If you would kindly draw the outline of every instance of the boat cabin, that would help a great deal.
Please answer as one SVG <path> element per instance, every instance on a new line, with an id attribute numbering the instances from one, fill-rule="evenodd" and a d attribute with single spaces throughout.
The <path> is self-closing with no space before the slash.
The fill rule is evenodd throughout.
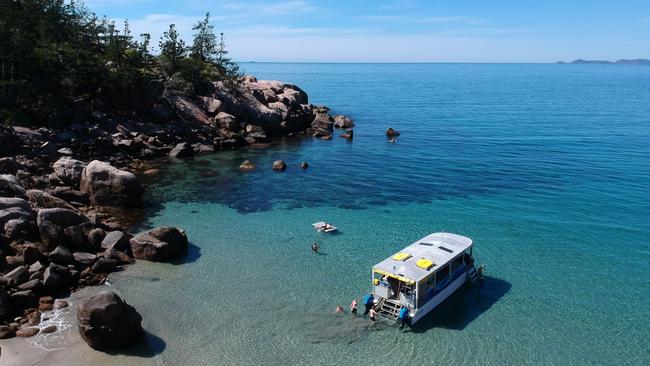
<path id="1" fill-rule="evenodd" d="M 375 265 L 372 270 L 373 293 L 376 300 L 376 305 L 380 307 L 379 314 L 393 319 L 397 309 L 402 306 L 408 306 L 413 323 L 430 311 L 463 284 L 475 272 L 472 256 L 472 240 L 460 235 L 449 233 L 433 233 L 408 246 Z M 472 274 L 467 273 L 471 270 Z"/>

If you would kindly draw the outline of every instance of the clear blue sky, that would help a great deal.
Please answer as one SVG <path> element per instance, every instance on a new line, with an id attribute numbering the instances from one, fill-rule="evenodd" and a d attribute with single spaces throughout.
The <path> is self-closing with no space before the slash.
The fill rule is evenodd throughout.
<path id="1" fill-rule="evenodd" d="M 289 0 L 208 1 L 204 0 L 172 1 L 138 0 L 86 0 L 86 5 L 95 13 L 119 20 L 128 19 L 134 34 L 149 31 L 155 44 L 170 23 L 175 23 L 186 40 L 191 39 L 191 26 L 210 10 L 217 32 L 224 32 L 232 57 L 240 61 L 408 62 L 550 62 L 580 58 L 595 59 L 650 58 L 650 0 L 441 0 L 437 1 L 411 0 L 373 0 L 351 1 Z"/>

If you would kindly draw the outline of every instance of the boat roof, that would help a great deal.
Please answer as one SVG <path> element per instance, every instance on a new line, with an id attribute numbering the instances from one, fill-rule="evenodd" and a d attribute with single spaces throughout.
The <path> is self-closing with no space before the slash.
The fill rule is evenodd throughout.
<path id="1" fill-rule="evenodd" d="M 426 277 L 472 246 L 472 240 L 466 237 L 457 234 L 438 232 L 429 235 L 408 246 L 375 265 L 373 269 L 397 276 L 406 278 L 417 282 Z M 427 270 L 415 264 L 423 258 L 432 262 L 433 266 Z M 411 255 L 405 260 L 397 260 L 392 257 L 399 253 L 406 253 Z"/>

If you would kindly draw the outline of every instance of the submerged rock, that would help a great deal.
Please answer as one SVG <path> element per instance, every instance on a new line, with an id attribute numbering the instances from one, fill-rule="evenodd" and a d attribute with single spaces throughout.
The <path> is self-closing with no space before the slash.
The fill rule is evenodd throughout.
<path id="1" fill-rule="evenodd" d="M 136 344 L 143 338 L 144 332 L 141 325 L 142 317 L 134 308 L 111 290 L 106 290 L 88 298 L 79 305 L 77 312 L 78 327 L 81 336 L 88 345 L 97 350 L 128 347 Z"/>
<path id="2" fill-rule="evenodd" d="M 183 230 L 172 227 L 159 227 L 134 236 L 130 241 L 132 251 L 135 258 L 153 261 L 166 261 L 187 253 L 188 243 L 187 236 Z"/>
<path id="3" fill-rule="evenodd" d="M 256 165 L 251 161 L 249 160 L 245 160 L 241 165 L 240 163 L 239 169 L 246 170 L 251 170 L 255 169 Z"/>

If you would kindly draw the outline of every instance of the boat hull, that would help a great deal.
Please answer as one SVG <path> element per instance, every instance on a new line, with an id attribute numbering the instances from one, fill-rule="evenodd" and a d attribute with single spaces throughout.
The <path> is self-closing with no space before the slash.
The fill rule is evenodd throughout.
<path id="1" fill-rule="evenodd" d="M 462 274 L 449 285 L 445 287 L 442 291 L 427 302 L 426 302 L 422 308 L 418 309 L 416 313 L 412 317 L 411 322 L 414 324 L 436 308 L 437 306 L 450 296 L 464 284 L 467 280 L 467 272 L 463 272 Z"/>

